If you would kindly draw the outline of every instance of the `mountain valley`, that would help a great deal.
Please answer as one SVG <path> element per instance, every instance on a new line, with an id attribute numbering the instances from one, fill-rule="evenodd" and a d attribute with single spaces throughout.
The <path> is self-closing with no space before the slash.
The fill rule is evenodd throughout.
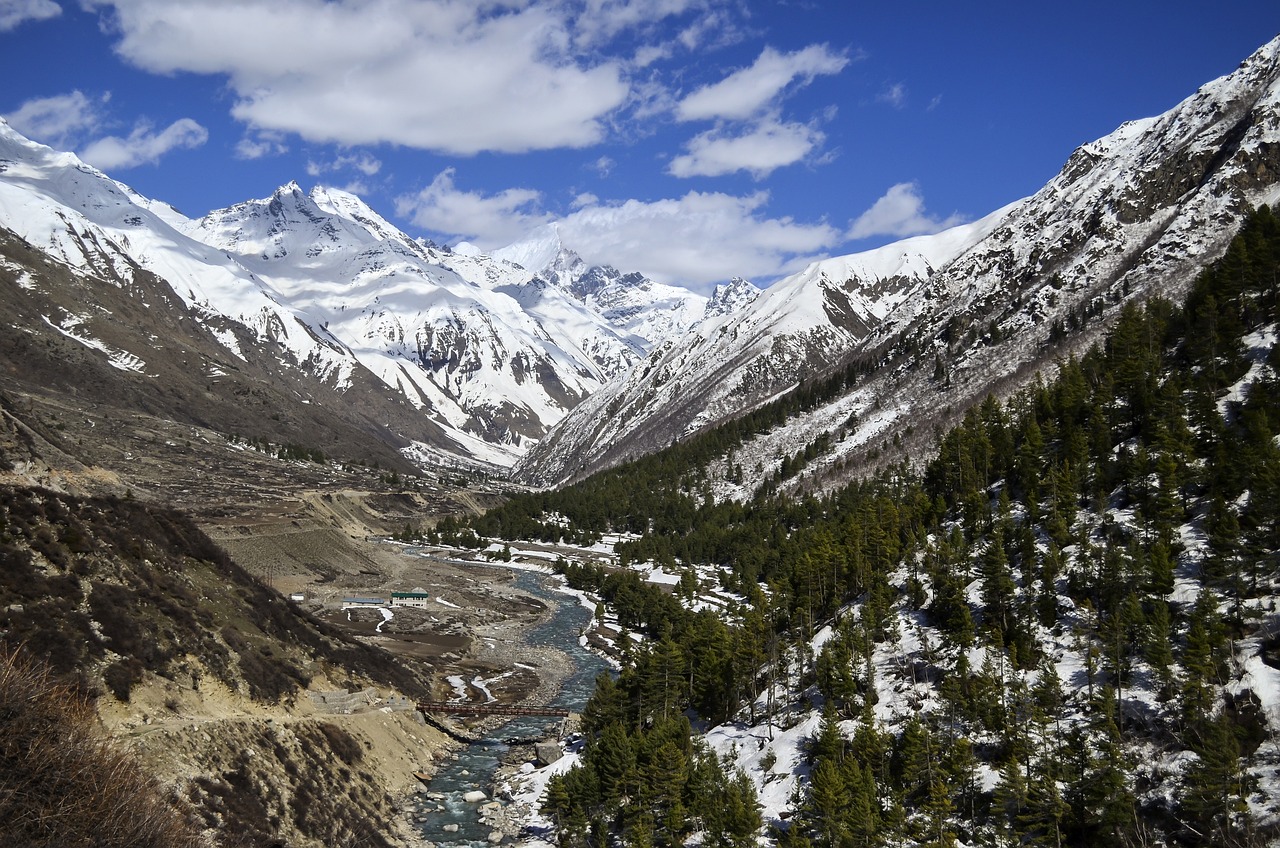
<path id="1" fill-rule="evenodd" d="M 568 671 L 564 652 L 522 640 L 550 615 L 547 603 L 515 585 L 520 569 L 564 584 L 592 614 L 579 639 L 619 665 L 599 682 L 558 765 L 515 761 L 485 789 L 510 816 L 493 844 L 866 846 L 1095 845 L 1259 848 L 1280 844 L 1280 539 L 1277 274 L 1280 251 L 1280 37 L 1172 109 L 1079 147 L 1046 187 L 981 219 L 865 252 L 823 259 L 763 289 L 736 277 L 707 296 L 581 259 L 553 224 L 493 253 L 412 238 L 349 192 L 288 183 L 266 196 L 192 218 L 0 123 L 0 535 L 0 681 L 22 678 L 31 661 L 152 776 L 145 793 L 185 819 L 191 846 L 424 845 L 409 816 L 434 810 L 412 773 L 431 774 L 474 726 L 428 720 L 412 708 L 421 699 L 545 706 Z M 18 845 L 56 844 L 0 779 L 0 831 Z M 10 745 L 3 770 L 22 778 L 31 761 Z M 391 592 L 425 596 L 425 608 L 391 610 Z"/>

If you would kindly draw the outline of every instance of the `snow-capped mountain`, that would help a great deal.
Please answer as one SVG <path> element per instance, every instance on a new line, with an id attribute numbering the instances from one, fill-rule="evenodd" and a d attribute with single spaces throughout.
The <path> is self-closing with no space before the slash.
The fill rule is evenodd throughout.
<path id="1" fill-rule="evenodd" d="M 708 320 L 740 311 L 753 301 L 759 296 L 761 290 L 753 284 L 739 277 L 733 277 L 729 283 L 715 286 L 711 299 L 707 302 L 704 313 L 704 320 Z"/>
<path id="2" fill-rule="evenodd" d="M 28 316 L 20 332 L 73 341 L 121 375 L 158 375 L 166 357 L 163 339 L 179 339 L 210 377 L 205 393 L 217 396 L 215 381 L 239 369 L 304 405 L 317 428 L 321 409 L 397 450 L 512 465 L 531 482 L 550 483 L 657 447 L 785 393 L 795 385 L 855 360 L 880 366 L 851 393 L 806 413 L 790 434 L 779 431 L 757 445 L 759 475 L 803 441 L 825 434 L 833 444 L 825 465 L 847 464 L 884 445 L 896 420 L 924 425 L 957 414 L 988 390 L 1004 391 L 1097 336 L 1122 301 L 1154 292 L 1176 296 L 1197 268 L 1217 258 L 1247 207 L 1280 199 L 1279 39 L 1162 116 L 1134 122 L 1077 150 L 1056 177 L 1032 197 L 952 230 L 818 263 L 762 292 L 738 280 L 707 298 L 606 267 L 590 267 L 565 245 L 553 225 L 489 256 L 463 246 L 451 251 L 407 236 L 351 194 L 288 184 L 267 197 L 189 220 L 167 205 L 141 196 L 74 157 L 31 142 L 0 122 L 0 225 L 20 240 L 13 251 L 35 250 L 79 281 L 59 294 L 36 278 L 34 265 L 5 259 L 10 314 Z M 149 327 L 146 309 L 168 310 L 165 327 Z M 141 308 L 132 326 L 121 316 Z"/>
<path id="3" fill-rule="evenodd" d="M 577 253 L 563 244 L 557 225 L 553 223 L 539 228 L 524 239 L 493 252 L 493 258 L 514 263 L 528 270 L 606 319 L 610 325 L 632 339 L 646 351 L 658 343 L 684 332 L 704 317 L 708 299 L 683 288 L 661 284 L 634 272 L 625 274 L 609 266 L 588 266 Z"/>
<path id="4" fill-rule="evenodd" d="M 523 468 L 539 482 L 550 482 L 591 467 L 594 461 L 610 456 L 620 445 L 628 456 L 657 449 L 675 438 L 754 406 L 795 385 L 804 376 L 818 373 L 861 343 L 941 267 L 986 235 L 1002 220 L 1008 209 L 938 235 L 912 238 L 868 252 L 821 261 L 761 292 L 742 280 L 719 289 L 706 310 L 707 318 L 682 336 L 656 348 L 640 366 L 592 396 L 576 414 L 555 430 L 544 447 L 536 448 Z M 580 464 L 574 467 L 556 459 L 558 454 Z"/>
<path id="5" fill-rule="evenodd" d="M 431 449 L 505 466 L 586 396 L 639 359 L 660 331 L 658 322 L 638 320 L 644 333 L 596 310 L 593 302 L 501 258 L 450 252 L 410 238 L 353 195 L 319 186 L 308 193 L 292 182 L 262 200 L 248 201 L 192 221 L 165 204 L 141 196 L 74 157 L 34 143 L 0 123 L 0 223 L 59 262 L 130 289 L 144 270 L 169 285 L 146 296 L 177 300 L 237 361 L 275 360 L 340 395 L 364 396 L 370 385 L 422 423 L 398 427 L 395 441 L 432 443 Z M 588 269 L 577 260 L 575 277 L 617 278 L 610 289 L 628 294 L 636 315 L 671 312 L 672 294 L 642 278 L 623 281 L 617 271 Z M 59 328 L 72 321 L 84 336 L 86 304 L 68 304 L 65 315 L 46 319 Z M 150 355 L 145 341 L 110 355 L 144 364 Z M 688 302 L 701 309 L 699 297 L 690 293 Z"/>
<path id="6" fill-rule="evenodd" d="M 741 312 L 700 325 L 654 351 L 628 375 L 593 395 L 524 458 L 517 472 L 532 483 L 548 484 L 649 451 L 786 392 L 799 382 L 859 357 L 886 364 L 858 391 L 798 421 L 796 437 L 775 442 L 758 459 L 764 476 L 781 456 L 819 431 L 835 439 L 827 467 L 855 460 L 880 443 L 895 420 L 921 424 L 957 413 L 989 391 L 1006 391 L 1068 350 L 1093 340 L 1125 299 L 1155 293 L 1178 296 L 1198 269 L 1220 255 L 1248 207 L 1280 201 L 1280 38 L 1262 47 L 1233 73 L 1205 85 L 1191 97 L 1159 117 L 1125 124 L 1109 136 L 1078 148 L 1057 176 L 1034 195 L 970 224 L 859 254 L 819 262 L 766 291 Z"/>
<path id="7" fill-rule="evenodd" d="M 452 430 L 503 448 L 514 455 L 620 368 L 634 360 L 639 350 L 575 301 L 546 292 L 519 267 L 478 257 L 453 256 L 410 239 L 350 194 L 320 187 L 307 194 L 291 183 L 269 197 L 214 212 L 181 228 L 193 238 L 224 251 L 345 345 L 355 359 L 420 410 Z M 500 463 L 505 459 L 496 450 L 487 458 Z"/>

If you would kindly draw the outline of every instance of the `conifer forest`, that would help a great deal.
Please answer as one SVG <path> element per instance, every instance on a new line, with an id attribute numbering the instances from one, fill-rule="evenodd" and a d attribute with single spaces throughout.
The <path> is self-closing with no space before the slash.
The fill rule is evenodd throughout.
<path id="1" fill-rule="evenodd" d="M 552 780 L 542 806 L 562 845 L 677 845 L 699 832 L 705 845 L 754 845 L 760 833 L 786 848 L 865 846 L 1254 846 L 1277 838 L 1278 735 L 1257 682 L 1280 680 L 1280 350 L 1277 346 L 1280 219 L 1265 206 L 1254 213 L 1221 260 L 1198 276 L 1182 304 L 1154 298 L 1124 307 L 1106 340 L 1005 400 L 989 397 L 936 439 L 936 454 L 893 465 L 835 492 L 782 494 L 778 483 L 823 447 L 786 458 L 782 475 L 745 502 L 715 500 L 706 491 L 707 460 L 858 379 L 857 363 L 725 426 L 558 491 L 521 495 L 467 524 L 443 524 L 436 535 L 591 542 L 618 533 L 620 563 L 654 562 L 684 576 L 668 593 L 629 570 L 561 562 L 570 585 L 596 594 L 625 631 L 618 675 L 601 677 L 583 718 L 584 751 L 577 767 Z M 750 776 L 703 743 L 700 731 L 726 722 L 778 728 L 816 711 L 822 716 L 803 748 L 789 816 L 765 820 Z M 699 606 L 695 565 L 740 600 L 727 611 Z"/>

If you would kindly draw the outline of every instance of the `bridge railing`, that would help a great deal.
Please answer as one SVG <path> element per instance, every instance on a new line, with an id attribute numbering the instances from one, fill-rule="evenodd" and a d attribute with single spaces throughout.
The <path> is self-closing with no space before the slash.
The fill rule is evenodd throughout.
<path id="1" fill-rule="evenodd" d="M 440 713 L 458 715 L 483 716 L 487 715 L 500 716 L 542 716 L 566 718 L 570 715 L 569 710 L 547 707 L 526 707 L 490 704 L 476 704 L 445 702 L 424 701 L 417 704 L 417 708 L 424 713 Z"/>

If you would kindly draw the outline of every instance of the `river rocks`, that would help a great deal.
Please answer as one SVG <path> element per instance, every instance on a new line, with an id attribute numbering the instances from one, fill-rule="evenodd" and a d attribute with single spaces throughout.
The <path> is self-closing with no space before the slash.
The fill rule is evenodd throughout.
<path id="1" fill-rule="evenodd" d="M 467 803 L 481 803 L 488 800 L 488 796 L 483 791 L 477 790 L 471 790 L 463 795 L 463 800 Z"/>
<path id="2" fill-rule="evenodd" d="M 445 832 L 452 833 L 456 833 L 459 829 L 459 825 L 455 823 L 445 824 L 441 829 Z"/>
<path id="3" fill-rule="evenodd" d="M 498 802 L 490 802 L 482 806 L 479 811 L 479 822 L 490 829 L 488 841 L 495 845 L 508 840 L 518 839 L 526 816 L 528 811 L 515 806 L 504 805 Z"/>

